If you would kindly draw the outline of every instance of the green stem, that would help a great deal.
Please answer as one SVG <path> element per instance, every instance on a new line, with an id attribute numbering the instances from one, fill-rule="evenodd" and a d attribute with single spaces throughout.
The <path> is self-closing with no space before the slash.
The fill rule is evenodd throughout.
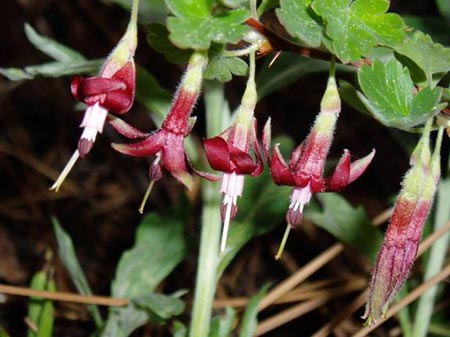
<path id="1" fill-rule="evenodd" d="M 190 331 L 190 337 L 207 337 L 209 333 L 213 300 L 217 284 L 216 276 L 219 259 L 219 244 L 220 240 L 222 223 L 220 215 L 220 196 L 218 192 L 218 183 L 214 183 L 206 182 L 202 187 L 203 206 L 202 215 L 202 222 L 199 257 L 193 306 Z M 219 132 L 225 127 L 223 113 L 227 111 L 227 105 L 223 97 L 223 86 L 214 81 L 206 83 L 205 95 L 207 123 L 207 137 L 215 136 Z"/>
<path id="2" fill-rule="evenodd" d="M 421 296 L 417 307 L 414 324 L 412 337 L 426 337 L 428 334 L 428 329 L 432 314 L 438 288 L 435 286 L 430 289 Z M 442 267 L 445 259 L 449 241 L 450 234 L 446 233 L 437 241 L 433 245 L 430 251 L 425 270 L 424 281 L 429 279 L 438 274 Z M 448 206 L 450 203 L 450 179 L 445 179 L 440 182 L 437 193 L 437 203 L 434 224 L 434 230 L 436 230 L 445 224 L 450 217 L 450 209 Z"/>

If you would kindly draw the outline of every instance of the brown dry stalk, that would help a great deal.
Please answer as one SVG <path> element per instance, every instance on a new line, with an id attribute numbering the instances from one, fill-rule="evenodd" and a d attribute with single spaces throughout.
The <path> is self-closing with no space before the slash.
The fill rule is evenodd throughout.
<path id="1" fill-rule="evenodd" d="M 386 317 L 374 325 L 365 327 L 352 336 L 354 337 L 363 337 L 385 322 L 387 320 L 394 315 L 399 311 L 411 303 L 419 297 L 430 288 L 441 282 L 450 276 L 450 264 L 448 264 L 440 273 L 435 276 L 419 286 L 412 291 L 406 296 L 393 305 L 387 312 Z"/>
<path id="2" fill-rule="evenodd" d="M 0 285 L 0 293 L 21 296 L 54 300 L 59 301 L 73 302 L 74 303 L 91 304 L 109 306 L 119 306 L 117 307 L 125 306 L 130 302 L 126 299 L 122 299 L 100 296 L 86 296 L 72 293 L 62 292 L 54 292 L 38 290 L 23 287 L 4 285 Z"/>
<path id="3" fill-rule="evenodd" d="M 303 315 L 304 314 L 316 309 L 326 303 L 328 299 L 317 299 L 301 303 L 290 308 L 261 322 L 258 326 L 254 335 L 255 337 L 260 336 L 290 321 Z"/>
<path id="4" fill-rule="evenodd" d="M 300 283 L 306 279 L 326 264 L 337 256 L 344 251 L 344 245 L 340 243 L 336 243 L 318 256 L 308 263 L 302 268 L 292 275 L 269 292 L 261 302 L 258 308 L 260 311 L 264 309 L 273 303 L 278 299 L 296 287 Z"/>
<path id="5" fill-rule="evenodd" d="M 274 302 L 273 304 L 283 304 L 295 302 L 304 301 L 325 297 L 329 297 L 330 292 L 331 293 L 346 291 L 355 291 L 364 288 L 368 281 L 364 278 L 360 278 L 347 281 L 340 285 L 327 288 L 322 285 L 326 283 L 335 283 L 337 280 L 331 280 L 335 282 L 323 282 L 325 281 L 316 282 L 308 287 L 304 286 L 299 287 L 286 294 Z M 236 298 L 232 298 L 220 300 L 216 300 L 213 307 L 216 309 L 220 308 L 231 307 L 237 308 L 246 306 L 249 300 L 247 297 L 240 297 Z M 316 283 L 323 286 L 318 290 L 315 283 Z M 312 287 L 313 284 L 316 287 Z"/>
<path id="6" fill-rule="evenodd" d="M 315 337 L 325 337 L 329 335 L 334 328 L 338 327 L 341 322 L 345 321 L 345 319 L 353 314 L 357 310 L 362 306 L 363 306 L 367 299 L 367 290 L 358 296 L 349 306 L 343 309 L 339 315 L 335 317 L 332 321 L 325 325 L 312 336 Z M 420 257 L 429 247 L 445 233 L 450 230 L 450 221 L 443 226 L 429 235 L 420 245 L 417 253 L 416 259 Z"/>
<path id="7" fill-rule="evenodd" d="M 360 282 L 350 282 L 347 285 L 328 289 L 317 292 L 317 295 L 310 300 L 293 306 L 261 322 L 258 326 L 256 330 L 255 336 L 259 336 L 272 330 L 315 309 L 335 298 L 363 288 L 367 284 Z"/>

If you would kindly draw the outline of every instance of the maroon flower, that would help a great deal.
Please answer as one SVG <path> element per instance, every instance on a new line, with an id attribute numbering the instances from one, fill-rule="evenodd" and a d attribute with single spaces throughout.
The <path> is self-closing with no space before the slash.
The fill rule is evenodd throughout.
<path id="1" fill-rule="evenodd" d="M 190 115 L 197 100 L 200 92 L 203 76 L 203 71 L 206 66 L 208 59 L 206 55 L 197 51 L 192 56 L 185 74 L 175 96 L 175 99 L 169 112 L 160 129 L 152 133 L 144 133 L 134 128 L 117 118 L 111 118 L 109 122 L 112 127 L 116 129 L 119 133 L 131 139 L 142 138 L 146 138 L 139 142 L 131 144 L 112 144 L 113 148 L 122 153 L 133 156 L 148 156 L 155 155 L 156 157 L 150 167 L 150 175 L 151 183 L 144 198 L 144 202 L 154 182 L 158 181 L 161 177 L 163 168 L 170 172 L 173 176 L 189 189 L 193 187 L 193 178 L 189 172 L 186 163 L 187 162 L 184 147 L 184 139 L 191 131 L 195 121 Z"/>
<path id="2" fill-rule="evenodd" d="M 222 178 L 217 177 L 201 172 L 197 172 L 203 177 L 210 180 L 216 180 L 221 179 L 220 193 L 223 193 L 223 197 L 221 209 L 221 216 L 224 223 L 221 245 L 221 253 L 225 251 L 226 240 L 230 221 L 236 216 L 237 210 L 237 198 L 242 195 L 245 175 L 256 176 L 262 173 L 263 168 L 263 164 L 259 147 L 256 135 L 257 131 L 257 121 L 253 116 L 256 103 L 256 90 L 254 81 L 251 76 L 247 83 L 247 87 L 244 93 L 241 104 L 234 123 L 219 135 L 204 141 L 205 150 L 208 161 L 210 165 L 214 170 L 223 172 Z"/>
<path id="3" fill-rule="evenodd" d="M 303 208 L 310 200 L 313 193 L 339 191 L 358 178 L 366 169 L 373 158 L 375 151 L 363 158 L 351 163 L 350 152 L 346 149 L 333 174 L 327 178 L 323 177 L 325 162 L 332 143 L 335 127 L 341 108 L 341 104 L 334 77 L 330 77 L 327 88 L 321 103 L 321 109 L 309 134 L 303 143 L 298 146 L 293 152 L 289 164 L 285 162 L 279 150 L 279 144 L 275 145 L 272 154 L 270 154 L 271 136 L 270 118 L 266 124 L 263 134 L 263 144 L 265 155 L 269 164 L 273 181 L 278 185 L 286 185 L 294 187 L 291 195 L 289 208 L 286 215 L 288 226 L 279 251 L 276 258 L 280 257 L 290 229 L 296 227 L 301 223 L 303 216 Z"/>
<path id="4" fill-rule="evenodd" d="M 63 170 L 60 175 L 51 188 L 58 191 L 64 180 L 78 159 L 79 158 L 85 158 L 91 150 L 96 139 L 98 133 L 102 133 L 107 116 L 109 112 L 120 115 L 127 112 L 133 104 L 135 92 L 135 72 L 134 55 L 137 43 L 137 2 L 133 4 L 132 15 L 127 29 L 124 35 L 115 48 L 105 61 L 101 70 L 98 76 L 85 78 L 81 76 L 75 76 L 71 83 L 71 90 L 73 97 L 77 100 L 84 102 L 87 106 L 83 119 L 80 125 L 83 129 L 77 148 Z"/>

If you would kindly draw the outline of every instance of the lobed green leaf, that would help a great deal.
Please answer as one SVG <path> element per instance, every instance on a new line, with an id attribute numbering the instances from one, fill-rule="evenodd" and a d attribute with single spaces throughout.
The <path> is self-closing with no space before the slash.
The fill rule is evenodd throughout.
<path id="1" fill-rule="evenodd" d="M 357 0 L 353 1 L 343 0 L 316 0 L 312 3 L 312 7 L 316 13 L 322 17 L 326 24 L 326 33 L 331 39 L 332 50 L 341 61 L 345 63 L 357 61 L 369 54 L 374 47 L 380 45 L 393 47 L 400 44 L 405 37 L 405 26 L 403 21 L 399 15 L 390 13 L 386 14 L 390 2 L 387 0 Z"/>
<path id="2" fill-rule="evenodd" d="M 280 0 L 280 8 L 276 10 L 277 15 L 280 21 L 289 33 L 293 36 L 299 39 L 307 46 L 312 47 L 320 47 L 323 35 L 323 28 L 320 19 L 311 7 L 312 0 Z"/>
<path id="3" fill-rule="evenodd" d="M 363 66 L 358 73 L 358 81 L 364 94 L 358 93 L 359 97 L 367 109 L 382 123 L 388 126 L 407 130 L 422 123 L 435 113 L 439 106 L 438 104 L 442 93 L 441 88 L 425 88 L 415 95 L 414 92 L 415 88 L 408 69 L 395 59 L 391 59 L 386 64 L 376 59 L 371 66 Z"/>

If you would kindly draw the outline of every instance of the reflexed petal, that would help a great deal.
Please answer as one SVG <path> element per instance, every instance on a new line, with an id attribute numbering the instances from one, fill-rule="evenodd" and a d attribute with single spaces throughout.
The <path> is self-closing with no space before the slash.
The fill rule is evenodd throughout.
<path id="1" fill-rule="evenodd" d="M 350 154 L 348 150 L 344 150 L 344 153 L 337 165 L 331 177 L 326 180 L 326 191 L 339 191 L 349 184 L 350 170 L 350 163 L 351 159 Z"/>
<path id="2" fill-rule="evenodd" d="M 169 171 L 172 175 L 189 189 L 192 189 L 194 183 L 192 175 L 188 172 L 186 164 L 186 160 L 184 152 L 184 135 L 176 135 L 169 133 L 166 140 L 166 144 L 162 151 L 163 155 L 164 165 L 167 171 Z"/>
<path id="3" fill-rule="evenodd" d="M 143 132 L 135 128 L 127 123 L 121 119 L 110 114 L 108 116 L 108 121 L 109 125 L 113 127 L 117 132 L 126 137 L 130 139 L 132 139 L 145 138 L 150 136 L 150 134 L 148 133 Z"/>
<path id="4" fill-rule="evenodd" d="M 260 175 L 263 171 L 264 167 L 257 137 L 257 121 L 254 117 L 253 122 L 252 138 L 251 143 L 254 148 L 256 163 L 256 168 L 249 174 L 252 176 L 256 176 Z"/>
<path id="5" fill-rule="evenodd" d="M 268 164 L 271 165 L 270 146 L 271 148 L 271 118 L 269 117 L 264 127 L 263 132 L 262 139 L 264 155 Z"/>
<path id="6" fill-rule="evenodd" d="M 226 141 L 218 136 L 213 138 L 207 139 L 204 141 L 204 145 L 206 153 L 207 158 L 210 165 L 214 170 L 231 173 L 231 160 L 230 155 Z"/>
<path id="7" fill-rule="evenodd" d="M 275 144 L 272 155 L 271 174 L 274 181 L 276 185 L 287 185 L 294 186 L 295 184 L 294 178 L 290 172 L 279 150 L 279 144 Z"/>
<path id="8" fill-rule="evenodd" d="M 289 166 L 291 170 L 295 170 L 297 166 L 299 160 L 303 151 L 304 142 L 301 143 L 301 144 L 297 146 L 293 152 L 292 152 L 289 164 Z"/>
<path id="9" fill-rule="evenodd" d="M 375 149 L 373 149 L 370 154 L 352 163 L 350 167 L 350 174 L 349 183 L 353 182 L 354 181 L 362 175 L 369 165 L 374 157 L 375 153 L 376 153 Z"/>
<path id="10" fill-rule="evenodd" d="M 122 144 L 112 143 L 111 146 L 117 151 L 129 155 L 138 157 L 143 156 L 154 155 L 161 150 L 165 143 L 168 135 L 164 130 L 160 130 L 153 134 L 146 139 L 142 141 L 136 143 L 130 144 Z"/>

